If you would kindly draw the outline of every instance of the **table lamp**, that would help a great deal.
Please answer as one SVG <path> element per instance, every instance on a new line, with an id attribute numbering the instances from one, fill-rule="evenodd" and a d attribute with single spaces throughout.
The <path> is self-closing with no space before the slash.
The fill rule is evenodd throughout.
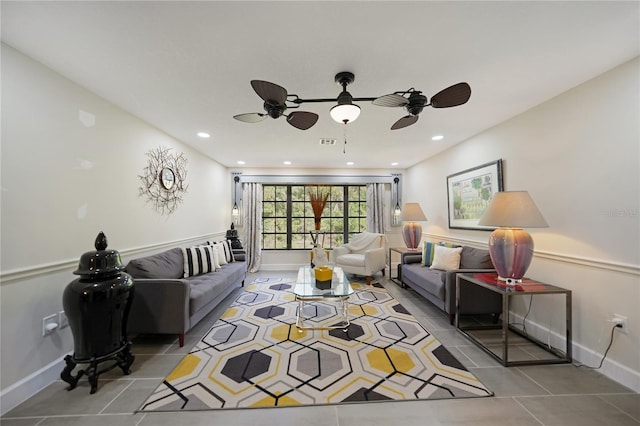
<path id="1" fill-rule="evenodd" d="M 495 194 L 478 224 L 482 226 L 495 226 L 499 227 L 491 233 L 489 240 L 489 251 L 492 262 L 498 273 L 500 280 L 505 281 L 508 286 L 521 282 L 532 260 L 534 244 L 532 238 L 523 228 L 533 228 L 548 227 L 547 223 L 527 191 L 503 191 Z"/>
<path id="2" fill-rule="evenodd" d="M 403 239 L 408 249 L 412 250 L 416 250 L 420 242 L 422 235 L 422 227 L 417 221 L 427 221 L 427 219 L 419 204 L 420 203 L 405 203 L 401 213 L 401 220 L 405 222 L 403 226 Z"/>

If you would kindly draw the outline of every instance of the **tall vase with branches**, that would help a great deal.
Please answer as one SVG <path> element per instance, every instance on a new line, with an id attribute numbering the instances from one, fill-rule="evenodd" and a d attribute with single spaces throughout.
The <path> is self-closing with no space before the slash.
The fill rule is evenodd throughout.
<path id="1" fill-rule="evenodd" d="M 323 189 L 321 190 L 320 186 L 316 185 L 314 190 L 312 187 L 309 191 L 309 196 L 314 218 L 314 224 L 315 232 L 310 232 L 314 246 L 317 246 L 317 236 L 321 227 L 321 220 L 322 214 L 328 201 L 329 195 L 329 191 Z"/>

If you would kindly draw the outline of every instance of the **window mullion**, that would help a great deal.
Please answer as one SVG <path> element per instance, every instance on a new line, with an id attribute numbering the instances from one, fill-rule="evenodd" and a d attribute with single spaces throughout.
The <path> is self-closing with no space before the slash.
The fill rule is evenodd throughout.
<path id="1" fill-rule="evenodd" d="M 344 184 L 343 189 L 343 239 L 344 243 L 348 243 L 349 239 L 348 237 L 349 231 L 349 211 L 348 206 L 349 208 L 348 186 Z"/>
<path id="2" fill-rule="evenodd" d="M 287 248 L 288 250 L 292 249 L 292 191 L 292 186 L 287 184 L 287 209 L 286 207 L 287 215 Z"/>

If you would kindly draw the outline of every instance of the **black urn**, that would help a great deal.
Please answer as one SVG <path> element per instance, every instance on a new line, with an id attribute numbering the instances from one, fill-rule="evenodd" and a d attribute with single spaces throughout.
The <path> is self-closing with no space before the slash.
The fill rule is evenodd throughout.
<path id="1" fill-rule="evenodd" d="M 234 249 L 241 249 L 243 248 L 241 240 L 238 238 L 238 234 L 236 229 L 235 228 L 233 223 L 231 223 L 231 225 L 230 229 L 226 231 L 226 239 L 230 241 L 231 248 Z"/>
<path id="2" fill-rule="evenodd" d="M 127 336 L 127 320 L 134 293 L 134 283 L 132 277 L 123 271 L 124 267 L 117 251 L 107 249 L 107 238 L 101 231 L 95 241 L 96 251 L 85 252 L 80 259 L 78 269 L 72 273 L 81 276 L 68 284 L 63 293 L 63 307 L 68 320 L 74 340 L 74 354 L 65 358 L 67 365 L 61 376 L 73 388 L 82 374 L 87 374 L 92 385 L 92 394 L 97 386 L 97 375 L 104 371 L 98 371 L 98 363 L 115 358 L 117 364 L 127 375 L 134 358 L 130 351 L 130 343 Z M 89 369 L 80 373 L 77 377 L 72 377 L 70 373 L 77 363 L 90 363 Z"/>

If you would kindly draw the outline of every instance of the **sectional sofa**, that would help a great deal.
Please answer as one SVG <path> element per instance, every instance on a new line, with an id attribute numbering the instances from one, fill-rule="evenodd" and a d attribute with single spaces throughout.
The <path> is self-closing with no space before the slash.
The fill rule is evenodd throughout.
<path id="1" fill-rule="evenodd" d="M 457 273 L 495 272 L 488 250 L 464 246 L 453 246 L 442 243 L 424 242 L 422 249 L 414 254 L 404 254 L 399 270 L 399 278 L 403 287 L 409 287 L 449 315 L 450 324 L 454 323 L 455 316 L 456 290 L 456 277 Z M 467 286 L 465 290 L 460 309 L 461 314 L 493 314 L 497 318 L 502 311 L 501 298 L 497 293 L 488 292 L 474 286 Z M 442 270 L 440 265 L 434 263 L 437 247 L 444 247 L 448 249 L 461 248 L 459 255 L 459 262 L 447 265 Z"/>
<path id="2" fill-rule="evenodd" d="M 243 286 L 247 271 L 244 255 L 233 255 L 229 247 L 223 264 L 216 264 L 212 258 L 208 259 L 214 252 L 207 250 L 196 248 L 175 248 L 153 255 L 132 260 L 127 263 L 126 270 L 134 279 L 134 295 L 128 322 L 128 331 L 132 333 L 157 334 L 178 334 L 180 347 L 184 346 L 184 335 L 232 292 L 238 287 Z M 209 260 L 214 264 L 208 265 Z"/>

